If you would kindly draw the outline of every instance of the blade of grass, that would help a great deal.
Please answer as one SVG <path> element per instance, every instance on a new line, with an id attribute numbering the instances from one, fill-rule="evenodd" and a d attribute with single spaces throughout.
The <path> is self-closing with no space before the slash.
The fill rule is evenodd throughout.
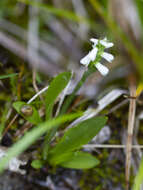
<path id="1" fill-rule="evenodd" d="M 0 130 L 0 140 L 1 142 L 3 132 L 4 130 L 7 119 L 6 120 L 8 112 L 10 107 L 10 103 L 8 102 L 5 106 L 1 116 Z"/>
<path id="2" fill-rule="evenodd" d="M 10 78 L 18 75 L 18 73 L 11 73 L 13 74 L 4 75 L 0 76 L 0 80 L 3 79 Z"/>
<path id="3" fill-rule="evenodd" d="M 134 181 L 133 190 L 140 190 L 141 188 L 142 183 L 143 185 L 143 158 L 142 158 L 139 169 Z"/>
<path id="4" fill-rule="evenodd" d="M 23 137 L 9 149 L 6 156 L 0 159 L 0 172 L 2 172 L 5 168 L 10 160 L 14 157 L 18 156 L 20 154 L 24 151 L 32 144 L 41 136 L 46 132 L 52 128 L 54 126 L 56 126 L 65 122 L 70 121 L 82 115 L 82 113 L 74 113 L 76 114 L 72 114 L 66 115 L 56 118 L 53 119 L 38 125 L 39 126 L 34 128 Z"/>

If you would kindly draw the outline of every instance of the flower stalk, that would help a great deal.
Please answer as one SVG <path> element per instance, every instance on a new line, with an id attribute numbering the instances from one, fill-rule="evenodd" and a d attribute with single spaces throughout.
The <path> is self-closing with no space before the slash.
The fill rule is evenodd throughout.
<path id="1" fill-rule="evenodd" d="M 61 110 L 60 114 L 64 114 L 65 113 L 72 102 L 75 96 L 75 95 L 82 86 L 86 80 L 90 75 L 96 71 L 96 68 L 92 66 L 90 67 L 83 73 L 82 77 L 75 87 L 72 93 L 71 94 L 66 100 Z"/>
<path id="2" fill-rule="evenodd" d="M 85 57 L 80 60 L 80 63 L 86 67 L 87 67 L 87 70 L 84 72 L 82 77 L 75 87 L 72 93 L 66 100 L 61 110 L 60 115 L 65 113 L 69 107 L 73 100 L 75 96 L 75 95 L 82 86 L 88 77 L 97 70 L 104 76 L 108 74 L 109 70 L 107 67 L 100 63 L 101 59 L 103 58 L 109 62 L 112 62 L 114 58 L 114 56 L 113 55 L 103 51 L 105 50 L 105 49 L 113 46 L 113 43 L 107 41 L 107 39 L 105 38 L 102 40 L 100 40 L 93 38 L 89 40 L 93 43 L 92 45 L 92 49 Z"/>

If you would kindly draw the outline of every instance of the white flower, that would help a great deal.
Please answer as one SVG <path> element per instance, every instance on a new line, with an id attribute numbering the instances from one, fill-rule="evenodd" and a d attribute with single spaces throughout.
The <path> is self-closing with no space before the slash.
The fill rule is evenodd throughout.
<path id="1" fill-rule="evenodd" d="M 112 62 L 114 58 L 114 56 L 112 54 L 104 52 L 101 56 L 109 62 Z"/>
<path id="2" fill-rule="evenodd" d="M 109 70 L 107 67 L 102 64 L 98 62 L 99 63 L 95 64 L 95 66 L 100 73 L 104 76 L 106 76 L 108 74 Z"/>
<path id="3" fill-rule="evenodd" d="M 102 39 L 104 40 L 100 40 L 100 42 L 105 48 L 109 48 L 113 46 L 114 44 L 110 42 L 107 41 L 107 38 Z"/>
<path id="4" fill-rule="evenodd" d="M 95 64 L 94 64 L 97 69 L 101 74 L 105 76 L 106 75 L 108 74 L 109 70 L 107 67 L 96 61 L 96 57 L 98 53 L 98 50 L 100 53 L 100 51 L 102 52 L 103 50 L 104 49 L 97 48 L 98 43 L 104 46 L 104 48 L 109 48 L 113 46 L 113 43 L 109 42 L 108 42 L 107 38 L 102 39 L 104 40 L 100 40 L 93 38 L 92 38 L 89 40 L 93 43 L 92 48 L 93 48 L 85 57 L 80 60 L 80 63 L 86 66 L 87 68 L 88 66 L 89 65 L 91 61 L 95 61 Z M 105 52 L 101 53 L 103 54 L 98 54 L 109 62 L 112 62 L 114 58 L 114 56 L 112 54 Z"/>
<path id="5" fill-rule="evenodd" d="M 99 41 L 101 45 L 102 44 L 105 48 L 109 48 L 113 46 L 114 44 L 110 42 L 108 42 L 107 38 L 102 39 L 104 40 L 100 40 L 93 38 L 91 38 L 90 41 L 94 43 L 93 46 L 94 48 L 98 43 Z"/>
<path id="6" fill-rule="evenodd" d="M 97 53 L 98 49 L 96 47 L 92 49 L 85 57 L 80 60 L 80 63 L 86 66 L 87 67 L 92 60 L 93 62 L 96 58 Z"/>
<path id="7" fill-rule="evenodd" d="M 93 47 L 96 47 L 97 43 L 98 45 L 99 40 L 94 38 L 91 38 L 90 41 L 93 42 Z"/>

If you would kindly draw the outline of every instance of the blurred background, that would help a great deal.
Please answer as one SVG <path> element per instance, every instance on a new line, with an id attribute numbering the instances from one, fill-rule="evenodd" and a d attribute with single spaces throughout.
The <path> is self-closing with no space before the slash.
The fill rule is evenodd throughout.
<path id="1" fill-rule="evenodd" d="M 11 72 L 11 70 L 21 68 L 21 65 L 34 69 L 48 76 L 53 76 L 63 70 L 73 70 L 76 74 L 75 80 L 79 79 L 83 70 L 79 62 L 82 57 L 91 49 L 90 38 L 102 38 L 106 37 L 115 44 L 114 48 L 110 52 L 114 54 L 115 58 L 113 63 L 108 65 L 112 73 L 103 82 L 111 81 L 114 79 L 119 79 L 126 78 L 131 70 L 139 79 L 143 78 L 142 70 L 143 70 L 142 46 L 143 2 L 140 0 L 105 0 L 95 1 L 91 0 L 87 1 L 83 0 L 73 0 L 69 1 L 65 0 L 55 0 L 51 1 L 41 0 L 34 0 L 30 1 L 26 0 L 0 0 L 0 45 L 1 49 L 0 53 L 1 69 L 2 74 L 4 66 L 8 68 L 7 72 Z M 102 78 L 97 75 L 96 78 L 99 82 Z M 93 90 L 87 94 L 90 95 L 94 94 Z M 13 69 L 12 65 L 17 65 Z"/>
<path id="2" fill-rule="evenodd" d="M 116 57 L 115 62 L 108 67 L 115 68 L 121 65 L 126 66 L 128 63 L 132 65 L 138 70 L 141 66 L 142 42 L 142 8 L 143 4 L 141 0 L 107 0 L 95 1 L 91 0 L 87 1 L 81 0 L 73 0 L 69 1 L 65 0 L 55 0 L 51 1 L 41 0 L 30 1 L 26 0 L 0 0 L 0 43 L 1 47 L 0 58 L 2 66 L 11 60 L 9 55 L 13 56 L 13 62 L 29 63 L 30 67 L 35 68 L 48 75 L 52 76 L 62 70 L 71 69 L 75 71 L 80 68 L 79 61 L 90 49 L 92 45 L 88 42 L 90 38 L 103 38 L 107 36 L 109 40 L 114 41 L 116 47 L 112 50 Z M 125 70 L 122 74 L 120 71 L 121 75 L 125 74 Z"/>
<path id="3" fill-rule="evenodd" d="M 91 48 L 90 38 L 102 38 L 107 37 L 110 41 L 114 42 L 114 47 L 109 50 L 115 57 L 113 63 L 108 63 L 107 67 L 110 69 L 110 73 L 104 78 L 98 73 L 90 77 L 80 92 L 89 99 L 96 101 L 98 96 L 104 94 L 103 91 L 109 91 L 114 88 L 120 88 L 128 90 L 130 76 L 134 77 L 137 83 L 143 81 L 143 0 L 52 0 L 0 0 L 0 75 L 15 73 L 19 73 L 18 78 L 13 78 L 8 81 L 0 81 L 0 104 L 9 107 L 6 102 L 17 100 L 28 100 L 40 88 L 42 88 L 49 83 L 49 78 L 53 77 L 61 71 L 72 70 L 74 73 L 73 87 L 78 80 L 85 69 L 80 64 L 80 59 L 86 55 Z M 124 161 L 124 155 L 120 155 L 120 150 L 110 152 L 110 160 L 108 150 L 104 150 L 100 156 L 101 161 L 103 159 L 103 170 L 98 169 L 89 171 L 90 173 L 83 172 L 80 183 L 81 189 L 94 189 L 95 185 L 101 189 L 122 189 L 120 182 L 124 184 L 124 165 L 120 166 Z M 121 111 L 112 116 L 110 122 L 112 129 L 120 130 L 121 125 L 126 125 L 127 121 L 127 114 L 128 106 Z M 71 175 L 76 177 L 82 173 L 69 174 L 66 170 L 63 176 Z M 119 135 L 116 130 L 114 136 L 110 141 L 116 143 L 115 139 Z M 72 187 L 71 183 L 65 182 L 70 186 L 69 189 L 79 189 L 77 186 Z M 110 169 L 105 159 L 109 161 L 108 163 L 113 170 Z M 113 164 L 113 159 L 117 160 L 117 164 Z M 102 178 L 104 181 L 104 186 L 101 187 Z M 63 171 L 59 170 L 60 176 Z M 126 119 L 122 118 L 122 113 Z M 11 114 L 7 120 L 12 117 Z M 97 172 L 99 177 L 95 176 Z M 106 173 L 111 174 L 109 177 Z M 117 142 L 120 142 L 120 137 Z M 118 156 L 121 158 L 118 161 Z M 117 175 L 117 178 L 112 178 Z M 117 124 L 115 128 L 114 123 Z"/>

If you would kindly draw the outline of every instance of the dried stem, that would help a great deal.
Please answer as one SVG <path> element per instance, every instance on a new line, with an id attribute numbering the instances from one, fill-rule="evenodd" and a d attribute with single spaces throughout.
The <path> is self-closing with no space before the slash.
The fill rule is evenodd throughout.
<path id="1" fill-rule="evenodd" d="M 5 135 L 10 128 L 17 118 L 18 118 L 19 114 L 16 114 L 10 122 L 4 131 L 3 136 Z"/>
<path id="2" fill-rule="evenodd" d="M 130 173 L 131 159 L 132 143 L 133 131 L 135 123 L 135 119 L 136 105 L 136 99 L 134 98 L 132 98 L 130 99 L 129 108 L 128 125 L 127 138 L 127 142 L 126 147 L 127 145 L 126 158 L 126 169 L 125 173 L 126 179 L 126 190 L 130 189 L 129 188 L 129 183 Z M 130 81 L 130 95 L 131 97 L 135 97 L 136 95 L 136 89 L 135 80 L 132 78 Z"/>

